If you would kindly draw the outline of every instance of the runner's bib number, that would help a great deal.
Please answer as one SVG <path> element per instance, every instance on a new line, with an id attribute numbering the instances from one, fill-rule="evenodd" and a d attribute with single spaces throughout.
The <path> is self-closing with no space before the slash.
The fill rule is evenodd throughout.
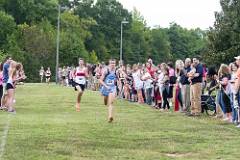
<path id="1" fill-rule="evenodd" d="M 81 84 L 85 84 L 86 83 L 86 79 L 84 78 L 77 78 L 75 79 L 76 83 Z"/>
<path id="2" fill-rule="evenodd" d="M 114 80 L 107 80 L 107 85 L 114 85 Z"/>

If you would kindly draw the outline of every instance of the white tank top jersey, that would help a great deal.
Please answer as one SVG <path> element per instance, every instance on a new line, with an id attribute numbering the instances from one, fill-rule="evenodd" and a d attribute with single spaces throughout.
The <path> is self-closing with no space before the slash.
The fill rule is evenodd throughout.
<path id="1" fill-rule="evenodd" d="M 86 76 L 85 72 L 86 68 L 85 67 L 81 69 L 82 68 L 78 67 L 77 66 L 75 74 L 75 78 L 74 81 L 79 84 L 84 85 L 86 84 Z"/>

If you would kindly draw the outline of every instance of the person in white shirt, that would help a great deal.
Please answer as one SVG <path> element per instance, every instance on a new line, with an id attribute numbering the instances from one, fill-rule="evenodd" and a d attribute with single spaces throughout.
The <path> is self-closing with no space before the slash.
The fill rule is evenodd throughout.
<path id="1" fill-rule="evenodd" d="M 153 84 L 152 86 L 153 81 L 151 76 L 149 72 L 148 72 L 146 68 L 144 68 L 144 73 L 142 77 L 142 79 L 144 82 L 144 87 L 146 98 L 146 102 L 148 105 L 152 105 L 152 92 Z"/>
<path id="2" fill-rule="evenodd" d="M 138 102 L 140 103 L 144 103 L 144 101 L 142 93 L 143 85 L 143 81 L 141 79 L 141 73 L 138 67 L 139 66 L 135 64 L 134 66 L 133 64 L 133 74 L 132 72 L 133 79 L 134 87 L 137 92 Z"/>
<path id="3" fill-rule="evenodd" d="M 41 84 L 43 82 L 44 70 L 43 66 L 42 66 L 39 72 L 40 80 Z"/>
<path id="4" fill-rule="evenodd" d="M 79 61 L 79 66 L 77 67 L 75 72 L 74 73 L 73 77 L 74 81 L 75 91 L 78 91 L 76 107 L 76 111 L 79 112 L 80 110 L 80 106 L 81 98 L 86 87 L 86 80 L 88 76 L 88 71 L 86 67 L 85 68 L 84 60 L 80 58 Z"/>

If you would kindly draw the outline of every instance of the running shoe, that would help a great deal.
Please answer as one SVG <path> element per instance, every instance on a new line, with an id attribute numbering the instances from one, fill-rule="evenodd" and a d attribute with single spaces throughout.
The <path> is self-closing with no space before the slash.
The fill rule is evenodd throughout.
<path id="1" fill-rule="evenodd" d="M 0 109 L 1 110 L 7 111 L 7 107 L 1 106 Z"/>
<path id="2" fill-rule="evenodd" d="M 110 123 L 114 122 L 113 121 L 113 117 L 110 117 L 108 121 Z"/>
<path id="3" fill-rule="evenodd" d="M 8 113 L 16 115 L 14 114 L 16 114 L 16 110 L 11 110 L 9 111 L 8 112 Z"/>

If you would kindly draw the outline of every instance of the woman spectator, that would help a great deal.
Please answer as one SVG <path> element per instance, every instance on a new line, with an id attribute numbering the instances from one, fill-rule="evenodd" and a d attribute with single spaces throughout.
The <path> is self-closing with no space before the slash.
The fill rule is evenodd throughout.
<path id="1" fill-rule="evenodd" d="M 132 98 L 132 87 L 133 79 L 132 74 L 131 67 L 132 66 L 128 65 L 126 71 L 127 73 L 126 74 L 124 88 L 124 96 L 126 100 L 130 101 L 132 100 L 131 96 Z"/>
<path id="2" fill-rule="evenodd" d="M 154 83 L 154 94 L 155 108 L 157 109 L 161 109 L 162 107 L 162 99 L 160 89 L 160 85 L 161 87 L 160 81 L 158 82 L 159 79 L 161 79 L 161 65 L 158 65 L 158 68 L 155 73 L 154 77 L 156 77 Z"/>
<path id="3" fill-rule="evenodd" d="M 175 93 L 173 98 L 174 98 L 175 103 L 173 104 L 175 104 L 174 108 L 175 106 L 175 111 L 179 111 L 179 108 L 182 113 L 183 109 L 182 97 L 181 92 L 182 86 L 181 77 L 185 74 L 184 71 L 184 64 L 182 60 L 177 60 L 175 66 L 176 66 L 175 73 L 176 73 L 175 75 L 177 79 L 176 81 L 175 88 L 176 89 L 174 93 Z M 179 107 L 180 105 L 180 109 Z"/>
<path id="4" fill-rule="evenodd" d="M 150 74 L 147 69 L 148 68 L 145 68 L 143 69 L 144 73 L 142 77 L 142 79 L 144 82 L 144 88 L 145 92 L 146 102 L 148 105 L 152 105 L 152 87 L 153 89 L 152 83 L 152 81 L 153 83 L 152 78 Z"/>
<path id="5" fill-rule="evenodd" d="M 133 85 L 135 89 L 137 92 L 138 103 L 142 103 L 140 104 L 144 103 L 143 94 L 142 96 L 143 83 L 141 79 L 141 72 L 138 65 L 134 64 L 133 67 L 133 75 L 132 73 L 133 79 L 133 84 L 135 85 Z"/>
<path id="6" fill-rule="evenodd" d="M 235 108 L 234 103 L 234 95 L 238 93 L 237 89 L 236 91 L 235 88 L 235 82 L 237 78 L 237 73 L 238 65 L 235 63 L 231 63 L 229 66 L 231 74 L 231 82 L 230 80 L 231 91 L 230 95 L 231 99 L 232 113 L 232 122 L 236 124 L 237 124 L 238 118 L 237 108 Z"/>
<path id="7" fill-rule="evenodd" d="M 1 62 L 0 69 L 0 98 L 2 98 L 3 94 L 3 65 Z M 1 105 L 2 107 L 1 102 L 0 100 L 0 102 L 0 109 L 2 109 Z"/>
<path id="8" fill-rule="evenodd" d="M 119 91 L 118 89 L 119 93 L 119 98 L 123 98 L 124 92 L 124 83 L 126 75 L 125 70 L 125 66 L 124 65 L 120 65 L 122 66 L 118 69 L 117 74 L 118 72 L 118 87 Z"/>
<path id="9" fill-rule="evenodd" d="M 160 90 L 161 96 L 163 100 L 162 105 L 162 109 L 167 110 L 171 109 L 170 108 L 169 101 L 168 103 L 169 87 L 169 72 L 167 64 L 163 63 L 161 65 L 161 73 L 160 73 L 158 81 Z"/>
<path id="10" fill-rule="evenodd" d="M 172 98 L 173 100 L 174 85 L 175 83 L 176 85 L 176 81 L 175 70 L 174 70 L 172 62 L 170 62 L 168 63 L 169 77 L 169 87 L 168 98 L 171 105 L 172 106 L 174 106 L 173 102 Z"/>
<path id="11" fill-rule="evenodd" d="M 21 73 L 24 73 L 23 70 L 22 64 L 18 63 L 14 61 L 13 60 L 10 64 L 9 71 L 9 78 L 7 82 L 6 88 L 7 92 L 7 102 L 8 112 L 11 113 L 16 113 L 16 111 L 14 107 L 15 92 L 16 84 L 18 81 L 26 78 L 27 77 L 23 74 Z"/>
<path id="12" fill-rule="evenodd" d="M 231 91 L 230 83 L 231 77 L 230 71 L 228 66 L 224 64 L 223 63 L 220 67 L 218 74 L 220 86 L 220 98 L 219 96 L 220 103 L 219 103 L 222 110 L 224 114 L 224 119 L 222 120 L 231 122 L 232 120 L 232 116 L 231 99 L 230 97 Z"/>

